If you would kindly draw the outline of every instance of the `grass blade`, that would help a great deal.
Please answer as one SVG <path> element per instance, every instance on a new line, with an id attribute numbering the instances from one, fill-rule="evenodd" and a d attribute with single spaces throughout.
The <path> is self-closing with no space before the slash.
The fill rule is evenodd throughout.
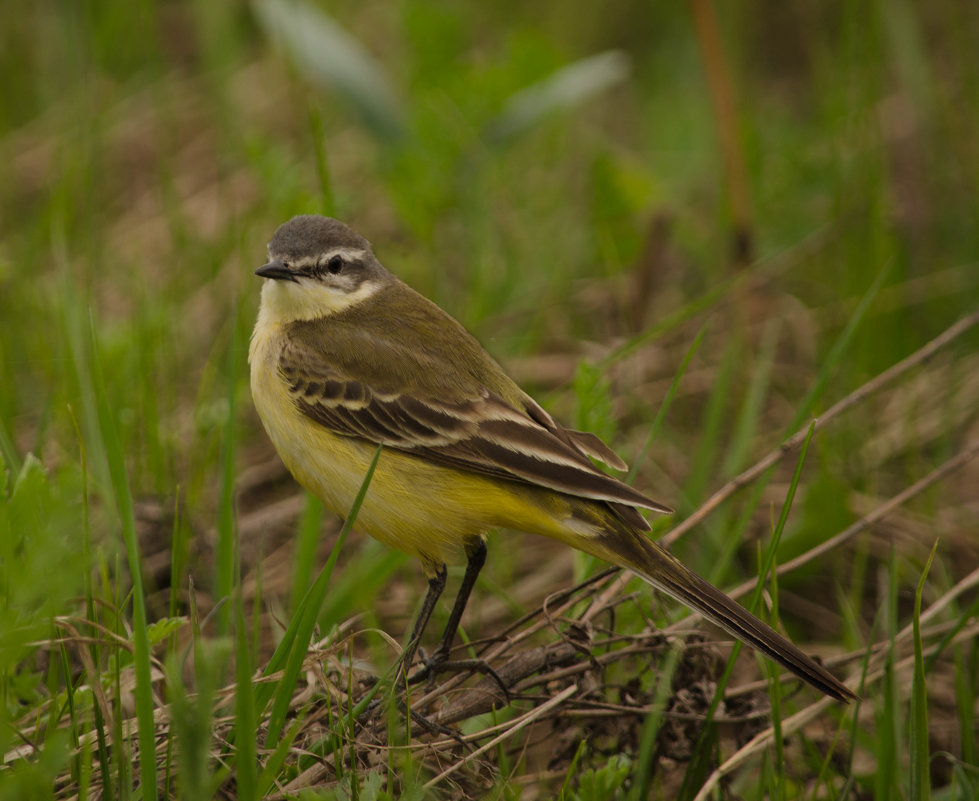
<path id="1" fill-rule="evenodd" d="M 135 673 L 135 700 L 140 752 L 139 765 L 143 799 L 157 799 L 154 706 L 151 682 L 150 655 L 147 634 L 147 619 L 141 571 L 141 562 L 132 497 L 125 465 L 125 458 L 114 414 L 107 398 L 94 321 L 90 317 L 92 356 L 90 380 L 95 394 L 99 425 L 107 459 L 112 486 L 121 521 L 122 531 L 132 583 L 134 667 Z"/>
<path id="2" fill-rule="evenodd" d="M 899 689 L 894 669 L 897 658 L 898 602 L 898 573 L 895 552 L 893 545 L 890 550 L 887 573 L 888 579 L 886 605 L 881 609 L 889 644 L 883 672 L 880 708 L 876 715 L 876 758 L 877 770 L 875 776 L 874 798 L 883 801 L 896 797 L 895 777 L 899 775 L 899 718 L 898 701 Z"/>
<path id="3" fill-rule="evenodd" d="M 254 694 L 252 690 L 253 660 L 249 628 L 245 616 L 245 601 L 242 595 L 240 558 L 236 558 L 236 588 L 233 605 L 235 624 L 235 676 L 237 690 L 235 696 L 235 733 L 234 742 L 237 750 L 235 763 L 236 779 L 236 797 L 242 801 L 251 801 L 258 798 L 257 779 L 258 765 L 256 732 L 258 728 Z"/>
<path id="4" fill-rule="evenodd" d="M 930 775 L 929 766 L 930 758 L 927 701 L 927 691 L 920 624 L 922 597 L 925 582 L 938 548 L 937 539 L 927 560 L 916 588 L 914 602 L 914 613 L 912 621 L 914 660 L 911 695 L 909 747 L 910 769 L 910 801 L 930 801 Z"/>
<path id="5" fill-rule="evenodd" d="M 633 778 L 632 790 L 629 797 L 631 801 L 639 801 L 650 797 L 656 753 L 657 737 L 663 723 L 668 702 L 672 694 L 673 678 L 683 652 L 683 644 L 677 641 L 657 668 L 657 681 L 651 709 L 643 723 L 636 760 L 637 769 Z"/>
<path id="6" fill-rule="evenodd" d="M 319 612 L 330 584 L 330 580 L 344 542 L 352 527 L 364 499 L 382 451 L 379 444 L 350 512 L 340 532 L 326 564 L 305 596 L 279 645 L 276 649 L 265 671 L 265 676 L 282 669 L 284 673 L 282 679 L 274 685 L 261 685 L 257 691 L 258 709 L 264 709 L 274 692 L 274 699 L 266 742 L 271 743 L 279 739 L 294 689 Z"/>
<path id="7" fill-rule="evenodd" d="M 775 554 L 799 484 L 808 448 L 816 426 L 812 424 L 800 451 L 793 477 L 784 502 L 770 542 L 766 550 L 760 569 L 757 583 L 746 608 L 753 612 L 757 605 L 764 587 L 766 577 L 772 569 L 775 558 Z M 733 646 L 724 671 L 718 681 L 715 693 L 705 717 L 705 725 L 693 751 L 698 755 L 703 753 L 709 740 L 714 738 L 716 730 L 713 720 L 733 670 L 734 665 L 742 647 L 741 642 L 735 642 Z M 685 777 L 680 797 L 693 797 L 699 771 L 690 770 Z"/>
<path id="8" fill-rule="evenodd" d="M 764 561 L 760 567 L 759 574 L 759 580 L 751 597 L 746 605 L 749 610 L 753 612 L 757 606 L 763 590 L 765 578 L 772 570 L 777 548 L 786 524 L 801 477 L 808 449 L 815 431 L 815 422 L 813 422 L 803 443 L 796 463 L 796 467 L 773 533 L 771 542 L 766 551 Z"/>
<path id="9" fill-rule="evenodd" d="M 234 498 L 235 467 L 234 463 L 236 398 L 234 377 L 237 373 L 238 343 L 237 309 L 236 304 L 231 313 L 231 340 L 228 355 L 227 413 L 222 444 L 221 483 L 218 511 L 217 530 L 218 534 L 215 552 L 215 584 L 217 598 L 224 602 L 216 609 L 217 630 L 220 635 L 229 634 L 232 610 L 229 602 L 234 592 L 236 537 Z"/>
<path id="10" fill-rule="evenodd" d="M 293 581 L 290 608 L 290 612 L 294 615 L 311 584 L 312 569 L 316 559 L 316 555 L 324 514 L 324 508 L 319 500 L 307 492 L 305 506 L 298 524 L 292 570 Z"/>
<path id="11" fill-rule="evenodd" d="M 685 374 L 693 358 L 703 341 L 709 326 L 709 321 L 701 327 L 688 348 L 665 396 L 661 403 L 642 448 L 636 457 L 626 479 L 626 483 L 632 484 L 638 472 L 639 467 L 645 459 L 647 454 L 664 422 L 667 413 L 675 398 L 681 379 Z"/>
<path id="12" fill-rule="evenodd" d="M 843 330 L 834 342 L 821 362 L 821 369 L 809 392 L 798 408 L 795 417 L 785 430 L 785 436 L 790 436 L 803 422 L 824 391 L 830 376 L 850 346 L 856 333 L 881 289 L 890 270 L 889 266 L 881 270 L 867 291 L 862 297 Z"/>

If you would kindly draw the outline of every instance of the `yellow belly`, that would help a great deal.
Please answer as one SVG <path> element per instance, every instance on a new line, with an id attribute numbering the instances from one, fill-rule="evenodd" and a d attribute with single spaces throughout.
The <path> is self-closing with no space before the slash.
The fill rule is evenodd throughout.
<path id="1" fill-rule="evenodd" d="M 387 545 L 419 557 L 428 573 L 457 558 L 464 545 L 495 527 L 507 527 L 570 541 L 576 537 L 569 527 L 572 509 L 568 497 L 548 490 L 443 467 L 397 450 L 384 450 L 354 526 Z M 254 402 L 270 439 L 292 475 L 337 515 L 347 517 L 377 447 L 373 443 L 337 435 L 302 415 L 294 406 L 276 367 L 277 353 L 273 346 L 274 331 L 256 332 L 250 345 L 251 385 Z"/>

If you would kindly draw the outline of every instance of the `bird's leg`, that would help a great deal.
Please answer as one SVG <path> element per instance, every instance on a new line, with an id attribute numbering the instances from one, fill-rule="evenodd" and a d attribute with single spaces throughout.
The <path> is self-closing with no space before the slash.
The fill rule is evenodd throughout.
<path id="1" fill-rule="evenodd" d="M 431 681 L 441 669 L 473 670 L 490 676 L 500 687 L 509 701 L 509 689 L 499 676 L 488 663 L 480 659 L 449 661 L 448 657 L 462 616 L 478 576 L 486 561 L 487 551 L 485 542 L 480 538 L 466 548 L 468 558 L 466 571 L 441 639 L 439 646 L 430 658 L 423 658 L 423 666 L 414 674 L 409 676 L 409 671 L 422 636 L 436 604 L 445 587 L 447 576 L 445 564 L 440 565 L 429 580 L 429 588 L 414 626 L 410 640 L 401 657 L 398 673 L 398 680 L 407 694 L 407 685 L 427 679 Z M 419 721 L 433 732 L 437 725 L 427 721 Z"/>
<path id="2" fill-rule="evenodd" d="M 408 673 L 423 634 L 437 602 L 445 587 L 447 579 L 447 571 L 444 563 L 435 568 L 434 574 L 428 579 L 429 587 L 420 611 L 415 621 L 410 639 L 401 656 L 396 681 L 408 684 Z M 428 732 L 444 734 L 459 739 L 458 733 L 430 721 L 409 708 L 405 698 L 395 694 L 394 698 L 403 713 L 424 727 Z M 364 712 L 361 721 L 376 716 L 383 707 L 379 699 L 375 699 Z M 461 745 L 467 745 L 460 740 Z"/>
<path id="3" fill-rule="evenodd" d="M 447 579 L 447 571 L 444 563 L 436 568 L 435 572 L 429 579 L 429 588 L 415 622 L 409 642 L 402 655 L 399 673 L 399 681 L 405 682 L 405 691 L 407 693 L 408 673 L 423 634 L 439 598 L 444 590 Z M 465 747 L 466 743 L 460 739 L 458 733 L 431 721 L 410 709 L 405 698 L 395 695 L 396 702 L 404 713 L 431 733 L 436 733 L 450 736 L 456 739 Z"/>
<path id="4" fill-rule="evenodd" d="M 425 659 L 423 667 L 409 678 L 409 682 L 413 683 L 427 678 L 431 680 L 442 669 L 475 670 L 493 678 L 501 688 L 506 697 L 510 698 L 508 688 L 488 663 L 480 659 L 472 659 L 453 661 L 448 660 L 461 618 L 479 574 L 485 563 L 487 552 L 485 541 L 480 538 L 471 547 L 467 547 L 468 562 L 466 571 L 441 639 L 440 644 L 431 657 Z"/>
<path id="5" fill-rule="evenodd" d="M 435 574 L 429 578 L 429 588 L 424 600 L 422 607 L 415 622 L 410 640 L 401 657 L 401 670 L 406 677 L 407 675 L 425 629 L 437 602 L 445 587 L 447 579 L 446 565 L 442 564 L 436 570 Z"/>
<path id="6" fill-rule="evenodd" d="M 465 573 L 438 647 L 426 662 L 429 667 L 436 667 L 448 661 L 454 639 L 457 632 L 461 619 L 478 576 L 485 563 L 487 555 L 487 548 L 485 542 L 482 538 L 478 538 L 473 546 L 467 548 L 467 565 Z"/>

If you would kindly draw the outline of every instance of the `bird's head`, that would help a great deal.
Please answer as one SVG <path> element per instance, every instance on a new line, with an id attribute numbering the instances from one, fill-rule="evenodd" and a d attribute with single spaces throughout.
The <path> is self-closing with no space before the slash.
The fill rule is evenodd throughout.
<path id="1" fill-rule="evenodd" d="M 335 219 L 316 215 L 304 215 L 292 218 L 277 229 L 268 245 L 269 262 L 255 271 L 256 275 L 266 279 L 262 294 L 262 311 L 274 321 L 281 323 L 322 318 L 358 304 L 394 278 L 376 259 L 368 242 L 347 226 Z"/>

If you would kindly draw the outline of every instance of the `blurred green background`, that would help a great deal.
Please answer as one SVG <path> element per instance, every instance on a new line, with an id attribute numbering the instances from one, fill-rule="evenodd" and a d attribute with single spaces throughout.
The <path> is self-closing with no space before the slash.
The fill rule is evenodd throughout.
<path id="1" fill-rule="evenodd" d="M 0 600 L 0 664 L 10 721 L 44 695 L 45 670 L 28 647 L 85 595 L 123 606 L 128 592 L 112 442 L 98 404 L 103 391 L 132 492 L 151 617 L 185 614 L 190 573 L 206 610 L 229 588 L 228 536 L 238 531 L 243 578 L 256 613 L 287 613 L 319 565 L 330 522 L 282 473 L 251 406 L 245 363 L 266 243 L 276 226 L 298 212 L 339 216 L 371 240 L 382 263 L 464 322 L 532 394 L 570 425 L 597 431 L 638 467 L 637 485 L 685 515 L 785 436 L 976 308 L 979 297 L 979 4 L 954 2 L 673 4 L 447 3 L 412 0 L 318 3 L 181 0 L 41 0 L 7 10 L 0 37 L 0 452 L 4 468 Z M 972 333 L 815 437 L 780 561 L 824 540 L 963 449 L 979 435 L 976 336 Z M 943 539 L 928 584 L 938 599 L 978 558 L 974 466 L 931 489 L 890 523 L 784 582 L 783 615 L 795 636 L 856 648 L 907 623 L 912 592 L 934 539 Z M 790 464 L 748 498 L 726 506 L 675 550 L 722 586 L 757 573 L 756 540 L 769 534 L 791 474 Z M 324 626 L 359 612 L 399 637 L 423 586 L 415 565 L 355 538 L 343 560 L 349 564 Z M 521 584 L 553 553 L 565 583 L 595 567 L 549 546 L 505 534 L 481 586 L 505 622 L 549 591 Z M 932 744 L 956 758 L 932 767 L 936 786 L 958 781 L 950 765 L 975 759 L 975 726 L 949 711 L 950 728 Z M 699 331 L 704 333 L 645 458 L 650 426 Z M 975 697 L 974 677 L 952 703 L 960 711 Z M 866 770 L 865 786 L 896 793 L 886 781 Z M 875 618 L 892 596 L 894 619 Z M 16 742 L 6 721 L 0 751 Z M 955 657 L 974 665 L 975 647 Z"/>

